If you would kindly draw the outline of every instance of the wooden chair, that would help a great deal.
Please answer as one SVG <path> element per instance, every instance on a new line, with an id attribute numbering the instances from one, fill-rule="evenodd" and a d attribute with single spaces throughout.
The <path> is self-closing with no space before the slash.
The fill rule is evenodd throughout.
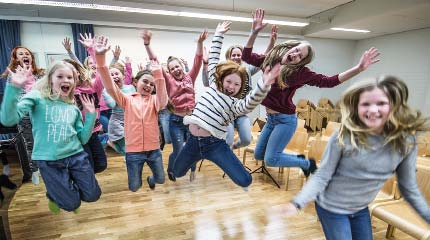
<path id="1" fill-rule="evenodd" d="M 374 204 L 370 209 L 371 216 L 380 219 L 388 224 L 386 238 L 392 238 L 396 228 L 400 229 L 403 232 L 417 239 L 430 239 L 430 225 L 425 222 L 409 205 L 404 199 L 395 200 Z M 417 165 L 417 182 L 420 189 L 428 204 L 430 205 L 430 168 L 427 166 Z"/>
<path id="2" fill-rule="evenodd" d="M 298 118 L 298 119 L 302 119 L 305 120 L 305 125 L 306 127 L 310 125 L 310 115 L 309 100 L 304 99 L 300 99 L 296 105 L 296 110 Z"/>
<path id="3" fill-rule="evenodd" d="M 296 131 L 293 136 L 292 138 L 285 148 L 285 152 L 289 154 L 293 154 L 297 155 L 301 154 L 305 155 L 305 151 L 307 146 L 308 139 L 308 135 L 307 132 L 300 131 Z M 285 189 L 288 190 L 289 181 L 290 169 L 288 167 L 284 177 L 285 181 Z M 280 168 L 280 172 L 284 172 L 284 168 Z"/>
<path id="4" fill-rule="evenodd" d="M 328 125 L 322 130 L 322 136 L 325 137 L 330 137 L 335 130 L 339 130 L 341 124 L 337 122 L 334 122 L 330 121 L 326 124 Z"/>
<path id="5" fill-rule="evenodd" d="M 297 119 L 297 127 L 296 131 L 305 132 L 307 133 L 307 128 L 306 130 L 305 125 L 306 121 L 302 119 Z"/>
<path id="6" fill-rule="evenodd" d="M 334 104 L 327 98 L 321 98 L 318 102 L 316 109 L 316 110 L 322 117 L 322 128 L 325 128 L 329 119 L 329 115 L 332 109 L 334 109 Z"/>

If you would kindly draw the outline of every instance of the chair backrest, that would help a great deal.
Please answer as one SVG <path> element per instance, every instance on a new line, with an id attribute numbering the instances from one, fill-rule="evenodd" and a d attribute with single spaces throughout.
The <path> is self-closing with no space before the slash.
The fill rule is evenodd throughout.
<path id="1" fill-rule="evenodd" d="M 320 162 L 323 154 L 325 150 L 326 146 L 328 142 L 328 139 L 324 138 L 315 138 L 315 139 L 309 142 L 308 143 L 308 153 L 307 157 L 310 158 L 314 158 L 318 164 Z"/>
<path id="2" fill-rule="evenodd" d="M 307 144 L 308 136 L 307 132 L 297 131 L 296 131 L 293 136 L 289 143 L 287 145 L 285 149 L 296 152 L 302 154 L 304 154 Z"/>
<path id="3" fill-rule="evenodd" d="M 429 205 L 430 205 L 430 166 L 417 165 L 417 173 L 416 171 L 417 179 L 417 183 L 424 197 Z"/>
<path id="4" fill-rule="evenodd" d="M 329 121 L 327 124 L 326 128 L 322 131 L 322 135 L 328 137 L 330 137 L 334 131 L 339 129 L 341 124 L 337 122 L 335 122 Z"/>
<path id="5" fill-rule="evenodd" d="M 329 100 L 331 99 L 325 98 L 321 98 L 318 102 L 317 106 L 321 108 L 327 108 L 331 109 L 334 108 L 334 104 Z"/>

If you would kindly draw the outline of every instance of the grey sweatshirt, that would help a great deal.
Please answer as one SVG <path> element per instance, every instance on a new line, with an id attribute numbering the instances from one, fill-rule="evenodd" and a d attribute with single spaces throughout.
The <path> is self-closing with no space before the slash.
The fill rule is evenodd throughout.
<path id="1" fill-rule="evenodd" d="M 416 167 L 417 147 L 414 147 L 407 155 L 403 156 L 398 152 L 393 150 L 390 145 L 383 145 L 385 138 L 382 136 L 369 136 L 368 139 L 370 149 L 364 149 L 362 148 L 357 151 L 351 151 L 352 147 L 349 141 L 346 142 L 346 147 L 342 148 L 339 146 L 337 136 L 338 132 L 336 130 L 331 137 L 321 160 L 321 166 L 292 201 L 302 208 L 313 199 L 323 208 L 329 211 L 340 214 L 352 214 L 365 208 L 373 201 L 387 179 L 388 179 L 396 172 L 400 190 L 402 195 L 419 214 L 425 220 L 430 224 L 430 209 L 419 189 L 416 180 Z M 409 141 L 414 141 L 412 136 Z"/>

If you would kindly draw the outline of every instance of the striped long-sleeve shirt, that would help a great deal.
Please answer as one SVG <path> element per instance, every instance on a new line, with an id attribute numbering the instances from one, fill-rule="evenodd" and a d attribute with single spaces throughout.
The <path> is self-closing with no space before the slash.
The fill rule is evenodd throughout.
<path id="1" fill-rule="evenodd" d="M 198 101 L 191 115 L 184 118 L 184 124 L 195 124 L 210 132 L 215 137 L 222 139 L 226 138 L 229 123 L 241 115 L 247 114 L 257 107 L 266 96 L 271 86 L 264 85 L 262 78 L 258 80 L 256 88 L 251 91 L 245 98 L 239 99 L 226 95 L 217 89 L 215 83 L 216 79 L 214 73 L 219 60 L 219 49 L 217 52 L 215 48 L 220 48 L 222 41 L 217 41 L 216 38 L 222 38 L 222 36 L 216 33 L 214 39 L 208 61 L 208 69 L 211 85 Z"/>

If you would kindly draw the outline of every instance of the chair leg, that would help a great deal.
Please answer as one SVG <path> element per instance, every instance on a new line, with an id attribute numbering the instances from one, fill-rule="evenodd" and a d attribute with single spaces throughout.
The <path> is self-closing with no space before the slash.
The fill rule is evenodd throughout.
<path id="1" fill-rule="evenodd" d="M 395 235 L 394 234 L 396 228 L 394 226 L 390 225 L 388 225 L 386 234 L 386 238 L 391 238 Z"/>
<path id="2" fill-rule="evenodd" d="M 284 178 L 285 180 L 285 190 L 288 191 L 289 187 L 289 180 L 290 168 L 287 168 L 287 170 Z"/>

